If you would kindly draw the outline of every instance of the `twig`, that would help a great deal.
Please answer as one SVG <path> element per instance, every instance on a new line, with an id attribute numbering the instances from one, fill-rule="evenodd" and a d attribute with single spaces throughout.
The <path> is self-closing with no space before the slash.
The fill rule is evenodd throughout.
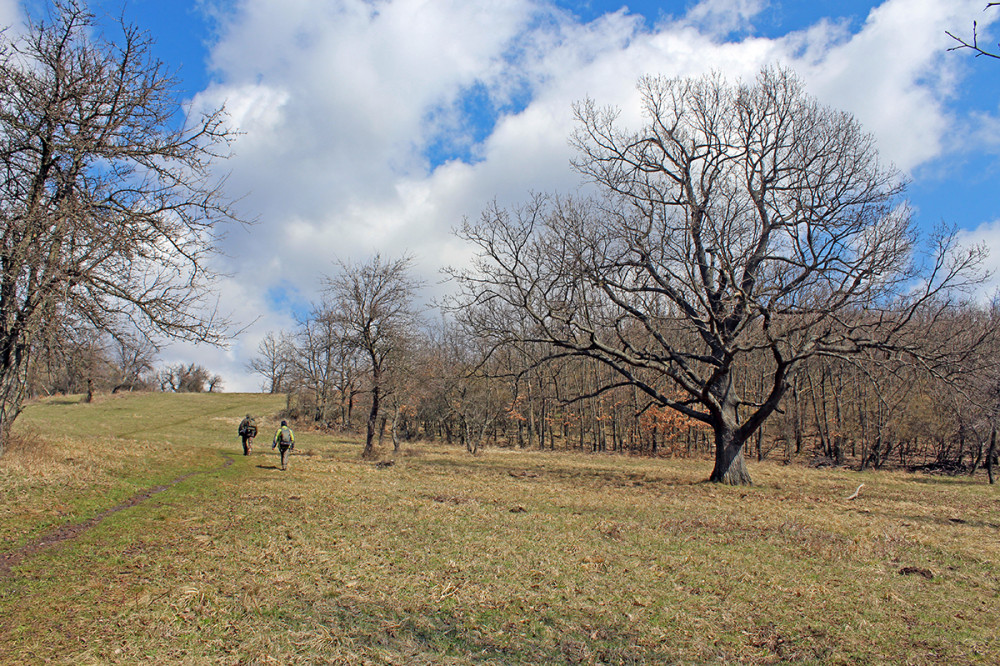
<path id="1" fill-rule="evenodd" d="M 846 498 L 848 501 L 856 499 L 858 497 L 862 487 L 864 487 L 865 483 L 861 483 L 858 487 L 854 493 L 847 497 Z"/>

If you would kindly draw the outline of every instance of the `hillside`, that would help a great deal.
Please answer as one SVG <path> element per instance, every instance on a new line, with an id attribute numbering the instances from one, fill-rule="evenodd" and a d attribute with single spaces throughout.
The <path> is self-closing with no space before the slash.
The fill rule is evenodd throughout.
<path id="1" fill-rule="evenodd" d="M 280 472 L 267 441 L 284 398 L 241 394 L 107 396 L 88 406 L 71 397 L 30 405 L 15 426 L 20 439 L 0 462 L 0 663 L 546 663 L 998 663 L 995 614 L 1000 594 L 1000 495 L 980 480 L 753 465 L 755 486 L 734 488 L 703 483 L 705 462 L 489 449 L 476 457 L 434 444 L 409 444 L 390 467 L 359 459 L 359 442 L 302 430 L 288 472 Z M 258 416 L 262 435 L 251 457 L 242 457 L 235 425 L 248 410 Z M 864 481 L 857 500 L 846 499 Z"/>

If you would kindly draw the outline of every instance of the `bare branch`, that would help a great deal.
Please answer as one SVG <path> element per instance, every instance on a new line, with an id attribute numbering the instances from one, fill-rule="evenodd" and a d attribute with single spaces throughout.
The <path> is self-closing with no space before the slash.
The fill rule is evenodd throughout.
<path id="1" fill-rule="evenodd" d="M 958 44 L 947 49 L 947 51 L 953 51 L 967 49 L 974 51 L 976 57 L 984 56 L 996 59 L 1000 59 L 1000 52 L 989 51 L 979 46 L 978 26 L 976 21 L 973 21 L 973 28 L 971 42 L 956 35 L 949 31 L 944 32 Z M 988 2 L 983 11 L 985 11 L 1000 4 L 996 2 Z M 1000 49 L 1000 44 L 998 44 L 998 49 Z"/>

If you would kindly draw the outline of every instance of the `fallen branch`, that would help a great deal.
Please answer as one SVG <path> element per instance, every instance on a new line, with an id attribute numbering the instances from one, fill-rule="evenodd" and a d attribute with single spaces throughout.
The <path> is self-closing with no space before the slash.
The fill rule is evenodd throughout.
<path id="1" fill-rule="evenodd" d="M 847 502 L 855 499 L 859 496 L 859 494 L 862 488 L 866 484 L 862 483 L 858 487 L 854 493 L 847 497 L 846 498 Z"/>

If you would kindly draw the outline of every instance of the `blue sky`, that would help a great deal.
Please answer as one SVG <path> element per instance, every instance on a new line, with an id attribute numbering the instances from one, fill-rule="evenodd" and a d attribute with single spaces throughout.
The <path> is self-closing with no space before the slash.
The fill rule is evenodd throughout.
<path id="1" fill-rule="evenodd" d="M 239 12 L 239 2 L 200 0 L 101 0 L 91 3 L 93 11 L 116 17 L 124 10 L 126 18 L 149 30 L 156 42 L 155 53 L 179 72 L 184 93 L 192 98 L 212 81 L 226 78 L 224 72 L 212 71 L 210 60 L 211 49 L 220 38 L 220 17 Z M 996 148 L 980 152 L 961 151 L 915 167 L 908 193 L 926 225 L 944 221 L 966 227 L 1000 217 L 1000 198 L 992 194 L 992 183 L 996 181 L 998 164 Z M 747 7 L 760 6 L 752 21 L 720 38 L 732 42 L 757 38 L 775 38 L 811 26 L 824 19 L 842 22 L 853 31 L 860 30 L 872 9 L 883 3 L 862 0 L 786 0 L 774 2 L 731 3 Z M 962 83 L 947 104 L 995 115 L 1000 97 L 1000 62 L 972 58 L 969 52 L 954 52 L 952 58 L 963 61 Z M 557 0 L 554 4 L 582 22 L 592 22 L 609 13 L 623 10 L 642 17 L 644 30 L 654 30 L 658 22 L 682 16 L 697 3 L 641 0 L 625 3 L 601 0 Z M 483 141 L 500 114 L 522 111 L 527 100 L 519 98 L 498 108 L 490 105 L 483 86 L 470 86 L 460 105 L 466 116 L 465 125 L 475 142 Z M 431 141 L 425 152 L 435 166 L 455 157 L 472 160 L 471 145 L 449 142 L 446 135 Z M 971 34 L 971 21 L 989 19 L 984 2 L 977 2 L 961 21 L 940 26 L 962 35 Z"/>
<path id="2" fill-rule="evenodd" d="M 177 346 L 166 349 L 164 361 L 193 360 L 224 376 L 228 390 L 252 390 L 260 384 L 242 369 L 267 331 L 277 331 L 318 296 L 323 276 L 334 273 L 337 259 L 357 261 L 377 251 L 388 257 L 411 251 L 423 276 L 434 285 L 444 265 L 464 262 L 469 255 L 450 230 L 495 199 L 504 204 L 524 201 L 532 191 L 572 192 L 581 183 L 569 168 L 572 103 L 589 95 L 599 102 L 634 109 L 634 82 L 641 74 L 698 75 L 714 69 L 731 78 L 752 76 L 761 66 L 778 63 L 798 71 L 809 92 L 825 103 L 852 112 L 876 138 L 883 155 L 909 176 L 909 196 L 918 224 L 926 230 L 942 221 L 962 228 L 964 240 L 994 247 L 992 265 L 1000 267 L 1000 198 L 996 193 L 1000 145 L 1000 62 L 952 51 L 945 30 L 970 35 L 973 20 L 979 21 L 981 42 L 995 44 L 1000 8 L 984 12 L 985 0 L 707 0 L 612 2 L 592 0 L 90 0 L 95 13 L 125 17 L 151 33 L 155 54 L 179 73 L 182 98 L 196 110 L 225 104 L 242 135 L 225 169 L 231 191 L 255 226 L 228 230 L 218 268 L 231 276 L 218 285 L 221 304 L 247 330 L 228 351 Z M 0 0 L 0 20 L 15 23 L 42 0 Z"/>

